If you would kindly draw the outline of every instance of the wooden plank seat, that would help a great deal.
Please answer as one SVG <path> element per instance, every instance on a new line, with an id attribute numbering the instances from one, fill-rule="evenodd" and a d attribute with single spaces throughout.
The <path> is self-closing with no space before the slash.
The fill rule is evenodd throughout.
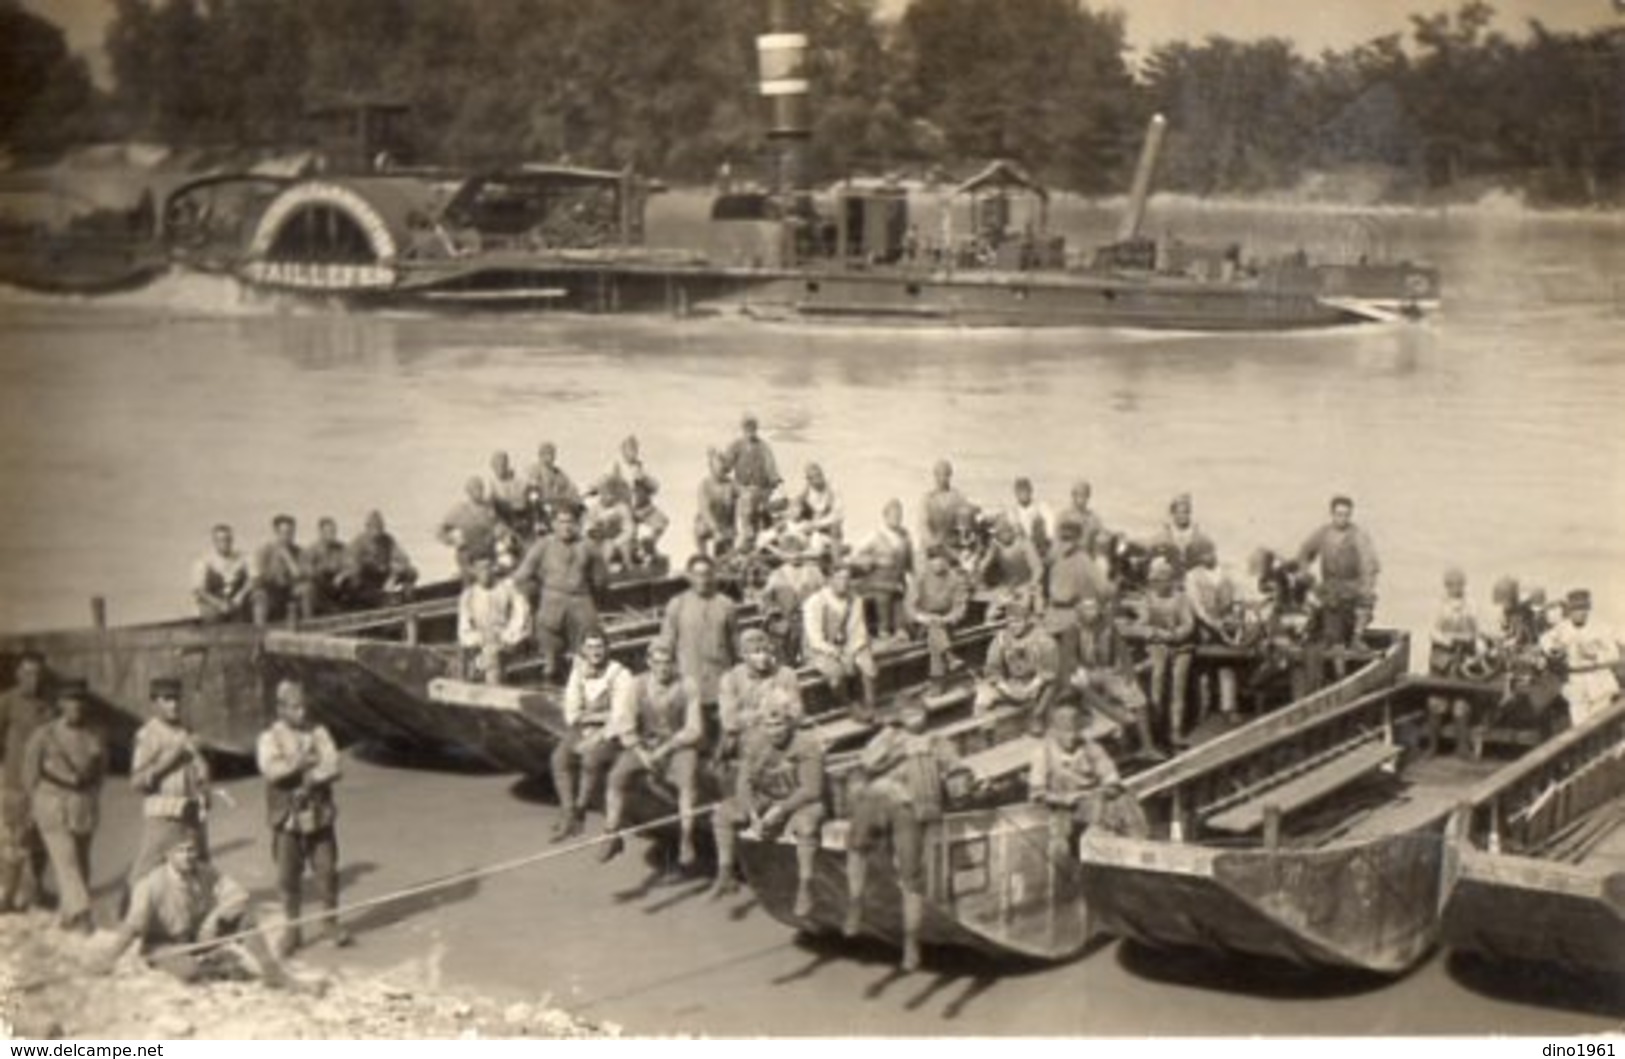
<path id="1" fill-rule="evenodd" d="M 989 784 L 1025 771 L 1031 762 L 1038 740 L 1030 736 L 1021 736 L 965 757 L 961 762 L 980 783 Z"/>
<path id="2" fill-rule="evenodd" d="M 1286 814 L 1314 803 L 1397 759 L 1403 748 L 1378 741 L 1369 741 L 1361 744 L 1287 780 L 1217 813 L 1204 817 L 1204 825 L 1213 830 L 1235 835 L 1244 835 L 1262 828 L 1271 811 Z"/>
<path id="3" fill-rule="evenodd" d="M 844 713 L 809 718 L 808 729 L 817 736 L 826 748 L 848 744 L 878 729 L 879 724 L 860 721 Z M 943 693 L 924 696 L 923 701 L 929 717 L 968 703 L 974 694 L 973 688 L 966 687 L 953 689 Z"/>

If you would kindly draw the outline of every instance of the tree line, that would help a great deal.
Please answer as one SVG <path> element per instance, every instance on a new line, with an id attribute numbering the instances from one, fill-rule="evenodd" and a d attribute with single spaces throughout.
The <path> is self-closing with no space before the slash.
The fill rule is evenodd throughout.
<path id="1" fill-rule="evenodd" d="M 1517 41 L 1499 30 L 1491 4 L 1470 0 L 1453 11 L 1412 16 L 1408 27 L 1344 50 L 1306 56 L 1287 40 L 1240 41 L 1222 37 L 1162 45 L 1131 65 L 1124 14 L 1068 0 L 916 0 L 892 23 L 878 17 L 874 0 L 806 0 L 814 117 L 811 165 L 822 180 L 854 173 L 953 171 L 996 156 L 1015 159 L 1055 186 L 1096 193 L 1124 187 L 1148 116 L 1161 111 L 1171 124 L 1159 186 L 1202 193 L 1251 192 L 1294 186 L 1310 174 L 1367 170 L 1382 175 L 1391 196 L 1417 198 L 1495 184 L 1521 188 L 1537 201 L 1600 203 L 1625 198 L 1625 27 L 1558 33 L 1534 21 Z M 420 159 L 459 166 L 557 159 L 612 168 L 627 165 L 675 181 L 706 180 L 725 162 L 740 175 L 763 151 L 754 44 L 765 5 L 742 0 L 117 0 L 106 41 L 113 85 L 99 92 L 56 29 L 10 0 L 0 2 L 0 146 L 27 159 L 98 139 L 144 139 L 183 147 L 288 148 L 305 143 L 312 108 L 361 99 L 405 102 Z"/>

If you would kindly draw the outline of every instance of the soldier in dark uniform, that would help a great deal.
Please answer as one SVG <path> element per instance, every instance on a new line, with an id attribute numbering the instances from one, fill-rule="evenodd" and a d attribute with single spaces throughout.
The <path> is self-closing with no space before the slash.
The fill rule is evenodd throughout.
<path id="1" fill-rule="evenodd" d="M 283 910 L 290 924 L 301 917 L 302 879 L 308 867 L 313 877 L 316 895 L 327 914 L 328 931 L 335 946 L 349 945 L 350 935 L 337 921 L 338 891 L 336 817 L 333 787 L 342 774 L 336 745 L 325 727 L 310 720 L 302 686 L 296 682 L 283 680 L 276 689 L 278 718 L 258 739 L 255 758 L 266 783 L 267 815 Z M 288 955 L 303 944 L 300 927 L 291 924 L 279 938 L 279 954 Z"/>

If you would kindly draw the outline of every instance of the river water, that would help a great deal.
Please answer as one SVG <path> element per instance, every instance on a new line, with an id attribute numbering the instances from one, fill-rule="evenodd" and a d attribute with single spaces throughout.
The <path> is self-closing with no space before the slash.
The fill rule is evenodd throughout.
<path id="1" fill-rule="evenodd" d="M 1294 547 L 1323 517 L 1331 493 L 1350 492 L 1383 557 L 1379 619 L 1414 630 L 1426 626 L 1444 566 L 1464 566 L 1482 603 L 1495 577 L 1511 572 L 1556 592 L 1590 586 L 1601 617 L 1625 628 L 1625 222 L 1619 217 L 1545 217 L 1485 210 L 1378 218 L 1387 244 L 1446 269 L 1446 311 L 1432 322 L 1308 334 L 1240 336 L 760 326 L 736 321 L 363 315 L 253 301 L 219 280 L 172 278 L 142 293 L 88 302 L 9 295 L 0 307 L 0 629 L 84 625 L 91 594 L 108 596 L 114 622 L 183 614 L 188 569 L 217 520 L 233 522 L 245 547 L 264 539 L 273 513 L 337 517 L 348 536 L 369 508 L 380 507 L 428 572 L 451 568 L 431 529 L 497 447 L 524 463 L 550 438 L 577 481 L 607 469 L 620 437 L 635 431 L 660 479 L 681 556 L 707 447 L 729 440 L 743 410 L 757 413 L 788 474 L 821 460 L 861 530 L 895 494 L 914 512 L 936 458 L 950 456 L 971 496 L 1003 503 L 1014 475 L 1030 475 L 1053 504 L 1079 475 L 1094 481 L 1097 507 L 1113 527 L 1152 531 L 1173 493 L 1193 492 L 1199 517 L 1234 563 L 1255 546 Z M 346 960 L 377 967 L 429 953 L 449 982 L 506 995 L 557 989 L 562 999 L 645 1032 L 766 1033 L 1566 1033 L 1614 1025 L 1625 998 L 1531 979 L 1488 984 L 1440 958 L 1396 985 L 1317 984 L 1115 948 L 1056 971 L 1015 975 L 953 964 L 916 983 L 888 975 L 884 955 L 807 951 L 747 903 L 721 911 L 688 889 L 645 889 L 630 856 L 607 875 L 580 864 L 383 918 Z M 357 761 L 346 783 L 346 884 L 354 898 L 537 848 L 550 818 L 506 778 L 381 769 Z M 1372 226 L 1341 216 L 1190 207 L 1173 215 L 1182 228 L 1290 248 Z M 252 809 L 222 821 L 225 864 L 253 885 L 271 885 Z M 1085 239 L 1105 233 L 1106 211 L 1057 211 Z M 103 845 L 129 844 L 135 808 L 118 801 Z M 400 829 L 412 828 L 419 855 L 398 856 Z M 106 871 L 125 862 L 98 850 Z"/>
<path id="2" fill-rule="evenodd" d="M 1093 480 L 1097 507 L 1111 526 L 1150 533 L 1173 494 L 1188 491 L 1226 560 L 1240 564 L 1254 546 L 1293 548 L 1323 517 L 1330 494 L 1349 492 L 1383 559 L 1379 619 L 1416 630 L 1427 622 L 1445 566 L 1462 565 L 1482 603 L 1496 577 L 1510 573 L 1555 592 L 1586 585 L 1597 595 L 1599 615 L 1625 625 L 1625 435 L 1619 419 L 1625 387 L 1625 225 L 1619 216 L 1539 218 L 1514 211 L 1366 216 L 1172 206 L 1158 215 L 1165 230 L 1240 238 L 1256 249 L 1326 245 L 1378 227 L 1386 248 L 1441 264 L 1447 281 L 1445 314 L 1431 322 L 1303 334 L 1224 336 L 1105 331 L 891 330 L 668 319 L 367 315 L 249 300 L 225 280 L 179 276 L 138 294 L 93 300 L 8 297 L 0 313 L 0 629 L 84 624 L 90 595 L 107 595 L 115 622 L 183 613 L 188 569 L 217 520 L 232 522 L 245 549 L 267 538 L 273 513 L 295 513 L 308 536 L 326 513 L 348 534 L 377 506 L 428 572 L 450 569 L 432 528 L 499 447 L 523 467 L 546 438 L 578 481 L 608 470 L 620 437 L 636 432 L 663 491 L 681 558 L 708 446 L 725 444 L 745 409 L 757 412 L 789 478 L 817 458 L 845 499 L 849 527 L 867 533 L 887 497 L 901 497 L 912 521 L 934 460 L 948 455 L 972 499 L 1004 504 L 1014 475 L 1029 474 L 1050 503 L 1062 503 L 1074 478 Z M 1083 242 L 1104 233 L 1109 212 L 1075 208 L 1057 213 Z"/>

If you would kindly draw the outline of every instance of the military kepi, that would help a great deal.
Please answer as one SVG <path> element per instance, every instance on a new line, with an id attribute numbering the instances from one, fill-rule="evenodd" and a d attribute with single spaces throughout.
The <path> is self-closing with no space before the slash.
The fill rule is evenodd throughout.
<path id="1" fill-rule="evenodd" d="M 178 679 L 167 677 L 153 678 L 149 684 L 149 697 L 155 699 L 162 697 L 177 698 L 181 695 L 181 684 Z"/>
<path id="2" fill-rule="evenodd" d="M 1586 589 L 1575 589 L 1567 593 L 1566 604 L 1569 609 L 1590 609 L 1592 605 L 1592 599 L 1590 591 Z"/>

